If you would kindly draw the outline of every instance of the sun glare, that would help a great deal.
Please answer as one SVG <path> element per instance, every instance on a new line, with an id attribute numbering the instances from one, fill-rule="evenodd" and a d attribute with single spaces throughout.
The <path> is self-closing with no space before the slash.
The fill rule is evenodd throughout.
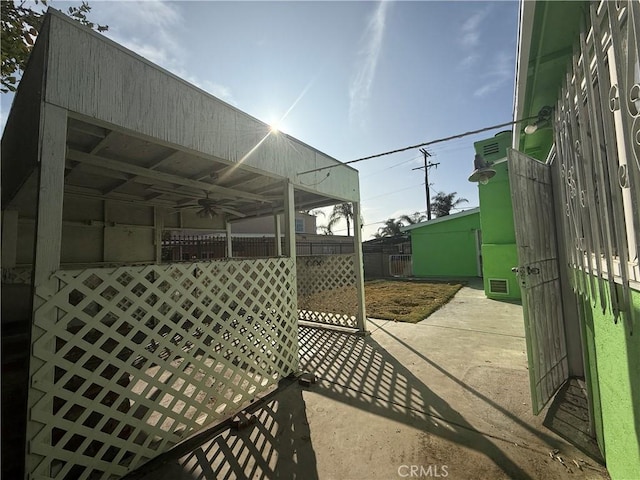
<path id="1" fill-rule="evenodd" d="M 278 122 L 272 122 L 270 125 L 270 129 L 271 133 L 276 134 L 277 134 L 280 130 Z"/>

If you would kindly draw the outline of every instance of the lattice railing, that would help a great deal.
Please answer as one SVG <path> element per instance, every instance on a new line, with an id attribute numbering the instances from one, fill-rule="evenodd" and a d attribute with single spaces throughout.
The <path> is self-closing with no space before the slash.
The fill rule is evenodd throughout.
<path id="1" fill-rule="evenodd" d="M 117 478 L 167 449 L 199 429 L 236 411 L 245 403 L 297 368 L 298 356 L 295 273 L 292 260 L 287 258 L 239 260 L 55 272 L 54 277 L 60 285 L 53 293 L 38 288 L 35 295 L 44 303 L 36 310 L 32 351 L 32 371 L 29 395 L 28 464 L 33 478 Z"/>
<path id="2" fill-rule="evenodd" d="M 298 305 L 300 320 L 309 321 L 332 325 L 357 328 L 357 315 L 358 309 L 356 281 L 356 264 L 354 255 L 336 255 L 332 256 L 311 256 L 299 257 L 297 263 Z"/>

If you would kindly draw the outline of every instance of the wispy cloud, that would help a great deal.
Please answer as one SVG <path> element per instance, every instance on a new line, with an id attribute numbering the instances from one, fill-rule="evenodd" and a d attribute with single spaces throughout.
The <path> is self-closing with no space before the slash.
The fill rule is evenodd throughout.
<path id="1" fill-rule="evenodd" d="M 458 67 L 459 69 L 463 70 L 467 70 L 471 68 L 477 63 L 480 58 L 481 57 L 477 54 L 473 53 L 466 56 L 459 62 Z"/>
<path id="2" fill-rule="evenodd" d="M 95 2 L 92 11 L 92 17 L 102 24 L 109 24 L 109 31 L 105 34 L 115 41 L 145 58 L 228 103 L 237 105 L 230 88 L 210 80 L 199 78 L 188 71 L 184 59 L 188 57 L 186 48 L 180 40 L 178 34 L 185 22 L 179 9 L 179 3 L 160 0 L 146 0 L 144 1 L 108 2 Z"/>
<path id="3" fill-rule="evenodd" d="M 350 101 L 349 116 L 352 123 L 357 119 L 362 123 L 362 118 L 370 98 L 385 30 L 386 17 L 390 2 L 381 0 L 370 19 L 362 39 L 363 46 L 358 54 L 357 71 L 351 83 L 349 91 Z"/>
<path id="4" fill-rule="evenodd" d="M 488 27 L 487 22 L 493 9 L 493 5 L 487 4 L 470 16 L 461 24 L 459 32 L 459 39 L 462 50 L 461 58 L 457 65 L 457 69 L 469 72 L 473 71 L 473 81 L 476 86 L 473 92 L 474 97 L 483 97 L 503 87 L 514 76 L 514 59 L 512 55 L 504 51 L 498 51 L 493 54 L 487 48 L 483 48 L 483 36 Z M 478 73 L 475 67 L 480 63 L 484 66 Z"/>
<path id="5" fill-rule="evenodd" d="M 117 42 L 143 56 L 149 60 L 166 68 L 170 68 L 178 64 L 184 51 L 175 33 L 177 29 L 184 21 L 175 3 L 165 2 L 158 0 L 150 1 L 134 1 L 113 3 L 109 2 L 96 2 L 92 15 L 98 22 L 109 24 L 109 31 L 105 34 Z"/>
<path id="6" fill-rule="evenodd" d="M 514 78 L 514 56 L 504 51 L 496 52 L 495 58 L 492 63 L 492 68 L 488 70 L 477 78 L 477 83 L 479 86 L 472 94 L 477 97 L 482 97 L 503 87 L 505 83 Z"/>
<path id="7" fill-rule="evenodd" d="M 460 40 L 463 46 L 470 47 L 475 47 L 479 43 L 481 35 L 481 27 L 483 22 L 490 12 L 493 7 L 489 4 L 472 15 L 462 24 Z"/>

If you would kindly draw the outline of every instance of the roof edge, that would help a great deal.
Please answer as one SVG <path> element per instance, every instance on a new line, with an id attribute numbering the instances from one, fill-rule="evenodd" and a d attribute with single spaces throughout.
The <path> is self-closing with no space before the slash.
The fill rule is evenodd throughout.
<path id="1" fill-rule="evenodd" d="M 514 91 L 513 118 L 514 121 L 524 117 L 524 106 L 526 98 L 528 72 L 530 51 L 536 4 L 536 0 L 521 0 L 518 33 L 516 72 Z M 519 149 L 520 143 L 520 132 L 514 128 L 512 139 L 512 148 Z"/>
<path id="2" fill-rule="evenodd" d="M 480 213 L 480 207 L 476 207 L 471 209 L 449 215 L 418 223 L 404 227 L 399 230 L 402 232 L 407 232 L 427 225 L 431 225 L 447 221 L 477 213 Z"/>
<path id="3" fill-rule="evenodd" d="M 136 52 L 113 40 L 105 35 L 94 30 L 82 24 L 71 18 L 63 12 L 53 7 L 49 6 L 46 11 L 45 20 L 47 16 L 51 16 L 63 21 L 75 28 L 81 29 L 85 32 L 107 43 L 126 54 L 132 56 L 138 60 L 186 85 L 190 88 L 194 89 L 203 94 L 214 99 L 240 114 L 245 116 L 252 120 L 260 123 L 265 127 L 270 127 L 267 123 L 257 118 L 243 110 L 210 93 L 167 69 L 155 63 Z M 357 169 L 320 150 L 285 132 L 278 133 L 284 136 L 290 140 L 303 146 L 321 155 L 327 160 L 331 162 L 335 162 L 335 167 L 344 167 L 358 174 L 359 172 Z"/>

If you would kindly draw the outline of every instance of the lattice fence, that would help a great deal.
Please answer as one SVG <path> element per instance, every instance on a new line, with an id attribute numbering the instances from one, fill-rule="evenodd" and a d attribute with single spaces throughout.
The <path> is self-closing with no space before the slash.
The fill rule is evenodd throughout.
<path id="1" fill-rule="evenodd" d="M 291 258 L 239 260 L 56 272 L 59 289 L 49 295 L 43 288 L 35 293 L 45 302 L 35 313 L 32 364 L 40 366 L 32 370 L 29 404 L 30 415 L 28 464 L 37 465 L 32 472 L 33 478 L 80 479 L 118 478 L 206 425 L 238 410 L 242 404 L 298 368 L 298 355 L 295 272 Z"/>
<path id="2" fill-rule="evenodd" d="M 357 328 L 357 315 L 358 309 L 355 267 L 356 269 L 355 255 L 336 255 L 332 256 L 307 256 L 298 258 L 297 265 L 298 299 L 299 319 L 326 324 L 353 328 Z"/>

